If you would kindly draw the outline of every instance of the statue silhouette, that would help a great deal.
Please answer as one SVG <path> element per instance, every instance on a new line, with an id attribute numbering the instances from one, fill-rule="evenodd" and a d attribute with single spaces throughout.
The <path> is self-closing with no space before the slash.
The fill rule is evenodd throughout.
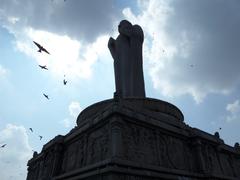
<path id="1" fill-rule="evenodd" d="M 142 57 L 142 47 L 144 36 L 142 29 L 139 25 L 133 25 L 126 20 L 120 22 L 118 27 L 119 35 L 115 41 L 112 37 L 109 39 L 108 45 L 109 49 L 114 60 L 114 64 L 115 82 L 116 90 L 115 95 L 121 98 L 132 97 L 145 98 L 145 92 L 143 72 Z"/>

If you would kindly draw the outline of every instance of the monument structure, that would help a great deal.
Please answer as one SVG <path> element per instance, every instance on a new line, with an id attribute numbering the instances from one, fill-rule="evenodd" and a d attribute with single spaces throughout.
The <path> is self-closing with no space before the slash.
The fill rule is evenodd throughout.
<path id="1" fill-rule="evenodd" d="M 240 148 L 237 142 L 234 147 L 225 144 L 217 132 L 213 135 L 189 126 L 184 123 L 184 117 L 181 111 L 175 106 L 167 102 L 155 99 L 145 97 L 144 81 L 142 65 L 142 54 L 143 32 L 140 26 L 132 24 L 124 19 L 118 26 L 119 34 L 116 40 L 110 37 L 108 46 L 114 60 L 114 66 L 116 89 L 114 98 L 93 104 L 82 111 L 77 118 L 77 126 L 64 136 L 59 135 L 43 146 L 42 150 L 39 154 L 35 152 L 32 159 L 28 161 L 28 173 L 27 180 L 157 180 L 161 179 L 194 180 L 207 179 L 240 180 Z"/>
<path id="2" fill-rule="evenodd" d="M 115 41 L 112 37 L 109 40 L 108 46 L 114 60 L 114 64 L 115 80 L 116 90 L 115 95 L 120 98 L 130 98 L 134 97 L 141 98 L 145 98 L 145 94 L 144 81 L 142 64 L 142 47 L 144 36 L 142 29 L 139 25 L 133 25 L 126 20 L 120 22 L 118 27 L 119 35 Z"/>

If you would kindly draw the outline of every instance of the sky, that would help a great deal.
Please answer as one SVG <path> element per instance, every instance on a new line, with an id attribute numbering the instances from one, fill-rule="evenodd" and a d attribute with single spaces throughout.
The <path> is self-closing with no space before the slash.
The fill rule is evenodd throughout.
<path id="1" fill-rule="evenodd" d="M 6 144 L 5 148 L 0 148 L 0 176 L 2 180 L 19 180 L 26 179 L 27 171 L 27 162 L 32 156 L 33 151 L 40 152 L 43 145 L 59 134 L 66 135 L 76 124 L 76 118 L 81 111 L 92 104 L 100 101 L 112 98 L 115 90 L 114 81 L 113 60 L 107 47 L 108 39 L 118 37 L 117 26 L 121 20 L 126 19 L 132 23 L 140 25 L 144 32 L 143 56 L 145 87 L 147 97 L 165 100 L 175 105 L 184 113 L 184 123 L 213 135 L 217 130 L 225 143 L 232 146 L 240 139 L 239 129 L 240 125 L 240 38 L 240 0 L 180 0 L 105 0 L 101 1 L 93 0 L 0 0 L 0 146 Z M 51 54 L 39 53 L 33 41 L 37 42 L 44 46 Z M 42 69 L 37 65 L 46 65 L 49 70 Z M 68 80 L 67 84 L 63 86 L 63 79 Z M 44 97 L 43 92 L 49 96 L 49 100 Z"/>

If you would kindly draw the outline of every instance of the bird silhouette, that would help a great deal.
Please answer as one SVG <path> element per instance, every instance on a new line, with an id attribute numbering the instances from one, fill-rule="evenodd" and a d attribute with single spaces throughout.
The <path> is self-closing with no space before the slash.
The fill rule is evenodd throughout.
<path id="1" fill-rule="evenodd" d="M 28 129 L 32 132 L 33 132 L 33 129 L 31 128 Z"/>
<path id="2" fill-rule="evenodd" d="M 39 135 L 40 141 L 43 137 Z"/>
<path id="3" fill-rule="evenodd" d="M 47 53 L 48 54 L 50 54 L 45 48 L 38 43 L 34 41 L 33 41 L 35 45 L 40 49 L 37 51 L 41 53 L 43 51 Z"/>
<path id="4" fill-rule="evenodd" d="M 41 65 L 38 66 L 42 69 L 48 70 L 48 69 L 45 64 L 44 66 Z"/>
<path id="5" fill-rule="evenodd" d="M 49 99 L 48 95 L 47 95 L 43 93 L 44 97 L 48 99 L 49 101 Z"/>
<path id="6" fill-rule="evenodd" d="M 189 66 L 193 68 L 195 66 L 192 64 Z"/>
<path id="7" fill-rule="evenodd" d="M 63 83 L 65 86 L 67 83 L 67 82 L 64 78 Z"/>
<path id="8" fill-rule="evenodd" d="M 2 148 L 3 148 L 8 144 L 2 144 L 4 145 L 0 146 Z"/>

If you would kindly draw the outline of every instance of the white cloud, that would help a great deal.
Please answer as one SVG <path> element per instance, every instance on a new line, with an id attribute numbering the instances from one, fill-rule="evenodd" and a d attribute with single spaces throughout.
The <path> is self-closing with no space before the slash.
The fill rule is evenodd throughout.
<path id="1" fill-rule="evenodd" d="M 240 105 L 239 100 L 236 100 L 232 103 L 227 104 L 226 109 L 227 110 L 229 114 L 226 118 L 226 121 L 229 122 L 235 121 L 238 120 L 239 122 L 240 118 Z"/>
<path id="2" fill-rule="evenodd" d="M 8 180 L 12 179 L 19 180 L 26 179 L 27 171 L 27 164 L 28 160 L 32 157 L 32 153 L 31 148 L 28 141 L 28 137 L 26 131 L 26 130 L 23 126 L 19 126 L 12 124 L 8 124 L 4 129 L 0 130 L 0 139 L 1 145 L 3 144 L 7 144 L 5 147 L 0 149 L 0 176 L 2 180 Z"/>
<path id="3" fill-rule="evenodd" d="M 223 1 L 212 0 L 210 4 L 205 1 L 180 1 L 150 0 L 148 1 L 139 1 L 139 13 L 135 14 L 128 8 L 123 10 L 124 16 L 132 22 L 141 25 L 145 33 L 144 52 L 144 62 L 151 77 L 155 89 L 156 89 L 166 96 L 173 97 L 188 94 L 192 96 L 197 103 L 202 102 L 205 97 L 210 93 L 229 94 L 240 82 L 240 71 L 236 68 L 240 66 L 240 53 L 236 47 L 240 47 L 240 40 L 239 36 L 240 24 L 237 14 L 240 15 L 240 11 L 236 7 L 240 6 L 238 1 L 231 1 L 231 3 Z M 227 23 L 223 26 L 221 22 Z"/>
<path id="4" fill-rule="evenodd" d="M 19 0 L 9 1 L 5 0 L 1 1 L 0 14 L 0 26 L 4 27 L 15 36 L 17 49 L 31 57 L 37 61 L 37 63 L 47 65 L 52 76 L 62 79 L 64 73 L 72 82 L 78 80 L 79 83 L 79 78 L 86 79 L 90 78 L 92 74 L 92 67 L 97 60 L 101 59 L 105 60 L 105 57 L 108 52 L 107 46 L 108 38 L 109 38 L 106 34 L 112 33 L 112 28 L 113 24 L 116 24 L 116 20 L 120 15 L 120 11 L 117 11 L 113 1 L 107 0 L 104 3 L 91 0 L 87 1 L 70 1 L 66 2 L 62 1 L 55 1 L 45 0 L 41 1 L 35 0 L 27 0 L 23 3 Z M 51 54 L 51 55 L 35 52 L 38 50 L 33 43 L 33 40 L 38 42 L 44 46 Z"/>
<path id="5" fill-rule="evenodd" d="M 107 51 L 108 36 L 101 36 L 97 38 L 95 42 L 88 44 L 84 44 L 77 40 L 73 39 L 68 36 L 60 36 L 56 34 L 44 31 L 36 30 L 27 27 L 24 31 L 25 36 L 17 35 L 16 47 L 27 55 L 32 57 L 36 60 L 38 64 L 45 65 L 49 68 L 49 70 L 54 77 L 58 77 L 62 78 L 65 73 L 68 78 L 77 79 L 81 78 L 84 79 L 90 78 L 92 74 L 92 67 L 95 62 L 100 58 L 106 55 Z M 33 44 L 33 40 L 39 43 L 47 49 L 50 53 L 50 55 L 43 52 L 41 54 L 37 52 L 38 48 Z"/>
<path id="6" fill-rule="evenodd" d="M 6 76 L 7 70 L 0 65 L 0 77 L 4 76 L 5 74 Z"/>
<path id="7" fill-rule="evenodd" d="M 74 101 L 70 103 L 69 108 L 70 115 L 74 118 L 78 118 L 77 117 L 82 110 L 82 108 L 80 106 L 79 102 Z"/>
<path id="8" fill-rule="evenodd" d="M 71 125 L 74 124 L 73 119 L 66 118 L 63 120 L 59 122 L 66 128 L 72 128 Z"/>
<path id="9" fill-rule="evenodd" d="M 76 121 L 77 117 L 82 110 L 82 109 L 79 102 L 75 101 L 72 101 L 69 106 L 68 108 L 70 117 L 68 118 L 63 119 L 65 120 L 60 121 L 60 122 L 64 127 L 69 128 L 69 127 L 73 128 L 73 127 L 76 123 Z"/>
<path id="10" fill-rule="evenodd" d="M 72 0 L 65 2 L 62 0 L 24 0 L 24 4 L 21 0 L 1 0 L 0 13 L 0 24 L 1 20 L 3 25 L 11 29 L 21 29 L 27 27 L 31 27 L 35 29 L 51 32 L 61 35 L 65 35 L 75 38 L 73 39 L 83 40 L 87 42 L 93 42 L 100 35 L 110 31 L 115 20 L 117 18 L 120 16 L 120 11 L 116 9 L 116 7 L 113 0 L 104 0 L 104 4 L 100 1 L 91 0 L 85 1 L 80 1 Z"/>
<path id="11" fill-rule="evenodd" d="M 17 17 L 9 17 L 7 18 L 9 22 L 9 23 L 14 24 L 16 24 L 19 20 L 19 18 Z"/>

